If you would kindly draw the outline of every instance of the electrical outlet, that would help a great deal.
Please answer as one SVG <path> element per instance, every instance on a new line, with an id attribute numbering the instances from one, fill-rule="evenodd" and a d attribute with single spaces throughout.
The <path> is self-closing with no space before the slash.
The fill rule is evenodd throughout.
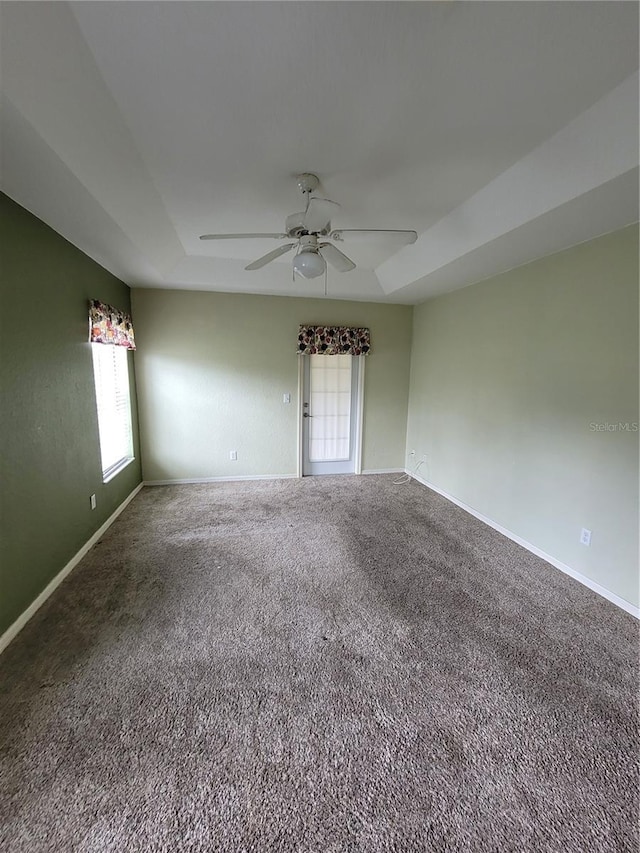
<path id="1" fill-rule="evenodd" d="M 90 497 L 90 507 L 92 510 L 96 509 L 97 503 L 96 496 L 97 495 L 93 494 Z"/>
<path id="2" fill-rule="evenodd" d="M 586 546 L 590 546 L 591 542 L 591 531 L 585 528 L 581 529 L 580 543 Z"/>
<path id="3" fill-rule="evenodd" d="M 236 461 L 237 459 L 237 451 L 233 450 L 231 451 L 230 452 L 229 457 L 231 461 Z"/>

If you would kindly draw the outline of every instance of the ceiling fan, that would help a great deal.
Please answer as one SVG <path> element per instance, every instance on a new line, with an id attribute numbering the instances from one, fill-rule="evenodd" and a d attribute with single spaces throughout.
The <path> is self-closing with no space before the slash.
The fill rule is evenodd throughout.
<path id="1" fill-rule="evenodd" d="M 245 270 L 257 270 L 293 249 L 297 249 L 293 264 L 294 280 L 296 272 L 305 279 L 315 278 L 325 273 L 327 262 L 339 272 L 347 272 L 355 268 L 355 263 L 330 241 L 340 242 L 372 238 L 382 238 L 399 246 L 408 245 L 416 241 L 417 233 L 411 230 L 349 229 L 331 229 L 331 219 L 341 206 L 330 200 L 311 196 L 319 184 L 318 176 L 308 173 L 297 176 L 297 185 L 306 200 L 305 210 L 288 216 L 285 223 L 285 233 L 207 234 L 200 236 L 200 240 L 259 239 L 290 239 L 288 243 L 273 250 L 246 266 Z"/>

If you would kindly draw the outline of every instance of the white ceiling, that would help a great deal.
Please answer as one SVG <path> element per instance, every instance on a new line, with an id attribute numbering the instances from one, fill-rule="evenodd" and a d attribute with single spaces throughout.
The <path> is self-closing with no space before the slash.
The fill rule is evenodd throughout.
<path id="1" fill-rule="evenodd" d="M 328 293 L 333 297 L 414 303 L 638 220 L 638 5 L 632 2 L 11 2 L 2 4 L 2 189 L 130 285 L 317 296 L 323 292 L 323 281 L 292 281 L 290 255 L 256 272 L 245 272 L 245 264 L 280 244 L 268 241 L 200 242 L 202 232 L 281 232 L 286 215 L 302 208 L 294 175 L 309 170 L 321 176 L 321 194 L 340 203 L 335 228 L 413 228 L 420 234 L 416 244 L 397 251 L 387 244 L 342 246 L 359 266 L 351 273 L 329 272 Z"/>

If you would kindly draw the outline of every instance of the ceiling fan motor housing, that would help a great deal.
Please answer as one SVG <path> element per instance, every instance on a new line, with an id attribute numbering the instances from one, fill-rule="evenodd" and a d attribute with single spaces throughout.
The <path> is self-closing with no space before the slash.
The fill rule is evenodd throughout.
<path id="1" fill-rule="evenodd" d="M 306 229 L 304 223 L 306 212 L 302 211 L 290 215 L 286 218 L 285 225 L 286 233 L 288 237 L 297 239 L 309 233 Z M 322 230 L 311 232 L 323 236 L 328 235 L 330 224 L 328 221 Z"/>

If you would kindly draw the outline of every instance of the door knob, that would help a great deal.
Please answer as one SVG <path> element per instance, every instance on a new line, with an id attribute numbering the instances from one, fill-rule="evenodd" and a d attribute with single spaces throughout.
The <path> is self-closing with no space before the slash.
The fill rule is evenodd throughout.
<path id="1" fill-rule="evenodd" d="M 304 418 L 314 417 L 308 413 L 309 412 L 304 412 L 303 415 Z"/>

